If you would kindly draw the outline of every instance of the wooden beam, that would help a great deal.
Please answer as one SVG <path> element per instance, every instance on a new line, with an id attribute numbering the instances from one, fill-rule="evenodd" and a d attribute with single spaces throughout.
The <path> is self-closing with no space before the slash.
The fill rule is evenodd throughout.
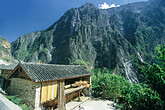
<path id="1" fill-rule="evenodd" d="M 23 71 L 24 71 L 27 76 L 33 81 L 27 72 L 20 66 L 20 67 L 22 70 Z"/>
<path id="2" fill-rule="evenodd" d="M 81 94 L 85 97 L 84 93 L 81 91 Z"/>
<path id="3" fill-rule="evenodd" d="M 18 67 L 20 67 L 19 63 L 12 72 L 8 75 L 6 79 L 10 79 L 8 78 L 16 71 Z"/>
<path id="4" fill-rule="evenodd" d="M 60 80 L 73 79 L 83 77 L 90 76 L 92 75 L 83 75 L 85 76 L 80 76 L 67 78 L 57 79 L 50 80 L 44 81 L 36 81 L 36 83 L 47 82 L 54 81 L 58 80 L 56 81 Z"/>
<path id="5" fill-rule="evenodd" d="M 18 64 L 15 68 L 7 77 L 7 79 L 11 78 L 9 77 L 13 75 L 12 74 L 18 69 L 19 74 L 20 72 L 20 68 L 21 68 L 23 72 L 24 70 L 24 72 L 30 79 L 31 80 L 33 81 L 26 71 Z"/>
<path id="6" fill-rule="evenodd" d="M 65 90 L 65 95 L 68 94 L 75 92 L 79 90 L 81 90 L 87 87 L 83 86 L 80 86 L 82 87 L 73 88 L 68 90 Z"/>
<path id="7" fill-rule="evenodd" d="M 65 86 L 64 80 L 59 80 L 58 83 L 58 88 L 57 86 L 58 90 L 58 110 L 66 110 L 66 103 L 64 89 L 64 84 Z"/>

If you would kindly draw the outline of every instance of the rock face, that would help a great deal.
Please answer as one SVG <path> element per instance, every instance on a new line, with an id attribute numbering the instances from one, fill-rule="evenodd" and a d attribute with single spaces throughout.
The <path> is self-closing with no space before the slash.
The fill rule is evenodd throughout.
<path id="1" fill-rule="evenodd" d="M 11 56 L 11 47 L 9 42 L 7 42 L 9 41 L 5 39 L 0 36 L 0 57 L 6 58 L 10 58 Z"/>
<path id="2" fill-rule="evenodd" d="M 105 67 L 115 70 L 115 74 L 119 74 L 126 77 L 130 82 L 137 82 L 141 80 L 141 76 L 138 72 L 138 68 L 139 64 L 146 62 L 150 63 L 154 60 L 153 56 L 155 51 L 155 47 L 159 44 L 165 43 L 165 0 L 151 0 L 147 2 L 141 2 L 129 4 L 115 8 L 103 10 L 98 9 L 97 7 L 91 4 L 85 4 L 79 8 L 75 8 L 68 11 L 56 22 L 51 26 L 47 29 L 43 31 L 34 32 L 24 36 L 20 37 L 10 45 L 12 45 L 11 51 L 13 56 L 17 59 L 25 61 L 36 61 L 40 60 L 46 63 L 63 64 L 69 64 L 77 59 L 79 59 L 90 62 L 92 66 L 103 68 L 101 67 Z"/>
<path id="3" fill-rule="evenodd" d="M 12 63 L 17 63 L 17 61 L 12 57 L 11 50 L 11 46 L 7 39 L 5 39 L 0 36 L 0 65 L 3 64 L 8 65 Z"/>

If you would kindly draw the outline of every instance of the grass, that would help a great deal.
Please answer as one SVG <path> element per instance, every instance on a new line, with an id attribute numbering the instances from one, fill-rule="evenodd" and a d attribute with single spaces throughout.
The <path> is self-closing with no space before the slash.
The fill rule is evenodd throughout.
<path id="1" fill-rule="evenodd" d="M 17 105 L 23 109 L 21 110 L 32 110 L 32 106 L 27 106 L 26 104 L 22 103 L 22 97 L 21 99 L 18 95 L 12 96 L 10 96 L 6 95 L 5 97 L 9 100 Z"/>

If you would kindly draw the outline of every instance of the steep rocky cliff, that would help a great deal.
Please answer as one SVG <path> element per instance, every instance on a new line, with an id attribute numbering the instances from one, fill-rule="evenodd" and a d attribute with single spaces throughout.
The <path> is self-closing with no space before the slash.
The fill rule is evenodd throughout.
<path id="1" fill-rule="evenodd" d="M 11 56 L 11 47 L 9 42 L 7 42 L 9 41 L 5 39 L 0 36 L 0 57 L 6 58 L 10 58 Z"/>
<path id="2" fill-rule="evenodd" d="M 5 64 L 6 65 L 11 63 L 16 62 L 16 59 L 15 61 L 11 54 L 11 46 L 7 39 L 5 39 L 0 36 L 0 64 Z"/>
<path id="3" fill-rule="evenodd" d="M 138 72 L 138 66 L 142 63 L 146 62 L 150 63 L 154 60 L 153 56 L 155 51 L 154 49 L 158 44 L 165 43 L 165 0 L 151 0 L 147 2 L 141 2 L 129 4 L 115 8 L 104 10 L 100 10 L 95 6 L 91 4 L 86 4 L 78 8 L 74 8 L 66 12 L 60 19 L 47 29 L 42 31 L 34 32 L 24 36 L 20 37 L 10 45 L 12 45 L 11 51 L 13 56 L 17 59 L 25 61 L 36 61 L 40 60 L 46 63 L 63 64 L 69 64 L 77 59 L 91 62 L 91 66 L 100 67 L 106 67 L 110 69 L 115 69 L 114 74 L 119 74 L 126 77 L 129 81 L 133 82 L 137 82 L 141 79 L 141 75 Z"/>

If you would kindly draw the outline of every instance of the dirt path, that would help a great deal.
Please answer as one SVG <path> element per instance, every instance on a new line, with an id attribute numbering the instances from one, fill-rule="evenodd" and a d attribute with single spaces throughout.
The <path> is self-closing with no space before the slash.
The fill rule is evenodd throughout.
<path id="1" fill-rule="evenodd" d="M 82 103 L 75 108 L 70 110 L 115 110 L 115 105 L 114 107 L 115 103 L 114 102 L 106 100 L 94 99 L 90 99 L 88 100 L 83 103 Z M 81 108 L 83 109 L 80 109 Z"/>

